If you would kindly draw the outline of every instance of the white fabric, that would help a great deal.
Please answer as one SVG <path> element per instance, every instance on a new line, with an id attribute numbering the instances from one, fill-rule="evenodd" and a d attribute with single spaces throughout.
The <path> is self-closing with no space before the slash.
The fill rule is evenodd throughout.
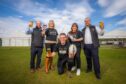
<path id="1" fill-rule="evenodd" d="M 85 31 L 85 35 L 84 40 L 85 38 L 85 44 L 92 44 L 93 43 L 92 40 L 91 33 L 89 27 L 86 27 Z M 96 32 L 97 30 L 98 35 L 100 35 L 100 36 L 104 34 L 104 30 L 99 29 L 101 28 L 96 27 Z"/>
<path id="2" fill-rule="evenodd" d="M 89 27 L 86 27 L 85 32 L 85 44 L 92 44 L 93 43 L 92 40 L 91 33 Z"/>

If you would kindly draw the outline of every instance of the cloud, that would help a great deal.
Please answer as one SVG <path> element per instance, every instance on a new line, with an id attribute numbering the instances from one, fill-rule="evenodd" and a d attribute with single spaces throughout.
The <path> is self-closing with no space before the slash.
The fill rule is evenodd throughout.
<path id="1" fill-rule="evenodd" d="M 26 37 L 25 31 L 27 26 L 27 22 L 19 18 L 16 18 L 11 16 L 9 17 L 5 17 L 7 18 L 1 17 L 0 18 L 0 37 L 24 37 L 22 36 Z"/>
<path id="2" fill-rule="evenodd" d="M 117 23 L 119 25 L 126 26 L 126 18 L 123 19 Z"/>
<path id="3" fill-rule="evenodd" d="M 22 19 L 24 19 L 24 16 L 27 17 L 25 16 L 32 17 L 34 18 L 28 20 L 35 20 L 33 21 L 39 20 L 43 22 L 44 24 L 48 24 L 48 21 L 51 19 L 55 20 L 56 28 L 60 34 L 62 32 L 68 33 L 66 32 L 70 31 L 71 25 L 73 22 L 82 23 L 83 23 L 84 18 L 91 15 L 91 13 L 95 10 L 89 5 L 88 0 L 82 0 L 74 2 L 74 0 L 68 0 L 62 1 L 65 3 L 60 3 L 62 8 L 61 9 L 57 8 L 60 6 L 54 7 L 50 7 L 49 5 L 51 4 L 42 2 L 41 3 L 34 0 L 17 0 L 19 1 L 14 0 L 12 1 L 10 7 L 22 14 L 18 17 L 11 17 L 13 16 L 5 17 L 0 17 L 0 35 L 4 37 L 8 36 L 17 37 L 24 36 L 25 38 L 25 32 L 27 25 L 28 22 Z M 55 2 L 50 2 L 52 3 L 54 3 Z M 50 1 L 48 0 L 49 3 Z M 25 15 L 23 16 L 21 15 Z"/>
<path id="4" fill-rule="evenodd" d="M 68 29 L 63 31 L 66 32 L 64 33 L 68 32 L 69 29 L 70 31 L 70 27 L 73 22 L 82 23 L 83 23 L 84 18 L 88 16 L 90 16 L 93 11 L 93 7 L 92 9 L 88 2 L 88 0 L 80 0 L 79 2 L 75 2 L 77 3 L 67 0 L 63 2 L 61 6 L 64 5 L 63 7 L 65 8 L 61 9 L 58 9 L 58 7 L 56 8 L 51 8 L 47 5 L 50 5 L 46 3 L 42 4 L 44 3 L 40 3 L 30 0 L 20 0 L 20 2 L 15 4 L 17 5 L 18 4 L 17 10 L 21 13 L 22 13 L 28 16 L 33 16 L 33 19 L 36 20 L 40 20 L 45 23 L 47 24 L 50 19 L 54 19 L 56 24 L 56 27 L 59 32 L 62 32 L 63 28 L 64 27 L 68 27 L 66 28 Z M 65 16 L 65 20 L 64 18 Z"/>
<path id="5" fill-rule="evenodd" d="M 126 0 L 98 0 L 98 4 L 105 9 L 104 13 L 103 11 L 104 17 L 113 17 L 113 16 L 126 14 L 125 11 L 126 13 Z"/>
<path id="6" fill-rule="evenodd" d="M 110 0 L 98 0 L 98 4 L 102 7 L 106 7 L 107 6 L 110 4 Z"/>

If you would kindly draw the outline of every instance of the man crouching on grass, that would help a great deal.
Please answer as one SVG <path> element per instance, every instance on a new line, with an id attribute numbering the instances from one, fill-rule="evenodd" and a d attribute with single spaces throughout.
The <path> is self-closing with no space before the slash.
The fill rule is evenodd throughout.
<path id="1" fill-rule="evenodd" d="M 58 74 L 60 75 L 64 73 L 66 67 L 68 70 L 68 77 L 72 78 L 70 77 L 72 77 L 70 70 L 71 72 L 71 68 L 73 64 L 73 58 L 70 58 L 69 55 L 69 47 L 70 45 L 67 41 L 67 37 L 65 33 L 61 33 L 59 37 L 59 41 L 55 48 L 54 52 L 52 54 L 52 58 L 53 57 L 57 54 L 55 52 L 58 52 L 58 64 L 57 62 Z"/>

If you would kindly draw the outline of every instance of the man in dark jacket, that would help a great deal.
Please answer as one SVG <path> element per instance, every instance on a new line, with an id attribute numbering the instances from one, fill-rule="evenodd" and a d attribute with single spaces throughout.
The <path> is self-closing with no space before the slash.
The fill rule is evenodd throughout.
<path id="1" fill-rule="evenodd" d="M 85 21 L 85 26 L 82 31 L 83 35 L 83 39 L 84 41 L 83 42 L 84 46 L 83 47 L 86 58 L 87 64 L 87 72 L 86 70 L 87 73 L 92 71 L 92 65 L 93 63 L 96 78 L 98 79 L 102 78 L 100 76 L 100 66 L 98 52 L 99 52 L 98 49 L 100 45 L 99 44 L 98 34 L 101 35 L 105 34 L 104 33 L 104 29 L 103 31 L 104 27 L 104 24 L 101 25 L 99 31 L 95 26 L 91 25 L 90 20 L 90 18 L 86 18 Z"/>
<path id="2" fill-rule="evenodd" d="M 30 66 L 31 72 L 35 72 L 36 68 L 38 71 L 40 69 L 41 59 L 42 52 L 43 48 L 43 42 L 44 38 L 43 31 L 41 27 L 41 22 L 39 21 L 36 22 L 36 27 L 35 28 L 28 28 L 27 32 L 25 33 L 33 35 L 31 37 L 31 53 Z M 37 55 L 36 67 L 35 64 L 35 59 Z M 30 27 L 31 23 L 29 23 L 29 27 Z"/>

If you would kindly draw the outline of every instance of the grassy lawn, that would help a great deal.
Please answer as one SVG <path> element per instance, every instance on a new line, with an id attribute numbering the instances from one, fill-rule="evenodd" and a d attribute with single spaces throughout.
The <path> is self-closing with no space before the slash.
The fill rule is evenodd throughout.
<path id="1" fill-rule="evenodd" d="M 102 79 L 101 80 L 97 80 L 93 72 L 89 73 L 85 73 L 86 67 L 86 62 L 85 57 L 82 50 L 81 55 L 81 71 L 82 71 L 80 76 L 76 76 L 76 74 L 77 73 L 73 72 L 73 78 L 68 78 L 66 73 L 62 75 L 58 75 L 57 72 L 57 67 L 54 71 L 50 71 L 49 75 L 45 73 L 44 68 L 45 51 L 43 52 L 42 61 L 42 70 L 34 73 L 30 73 L 29 69 L 30 53 L 30 48 L 28 47 L 0 47 L 0 84 L 50 84 L 56 83 L 59 84 L 125 84 L 126 82 L 126 48 L 120 48 L 102 47 L 100 49 L 100 55 L 101 71 L 101 75 Z M 54 63 L 56 67 L 57 62 L 57 55 L 54 59 Z"/>

